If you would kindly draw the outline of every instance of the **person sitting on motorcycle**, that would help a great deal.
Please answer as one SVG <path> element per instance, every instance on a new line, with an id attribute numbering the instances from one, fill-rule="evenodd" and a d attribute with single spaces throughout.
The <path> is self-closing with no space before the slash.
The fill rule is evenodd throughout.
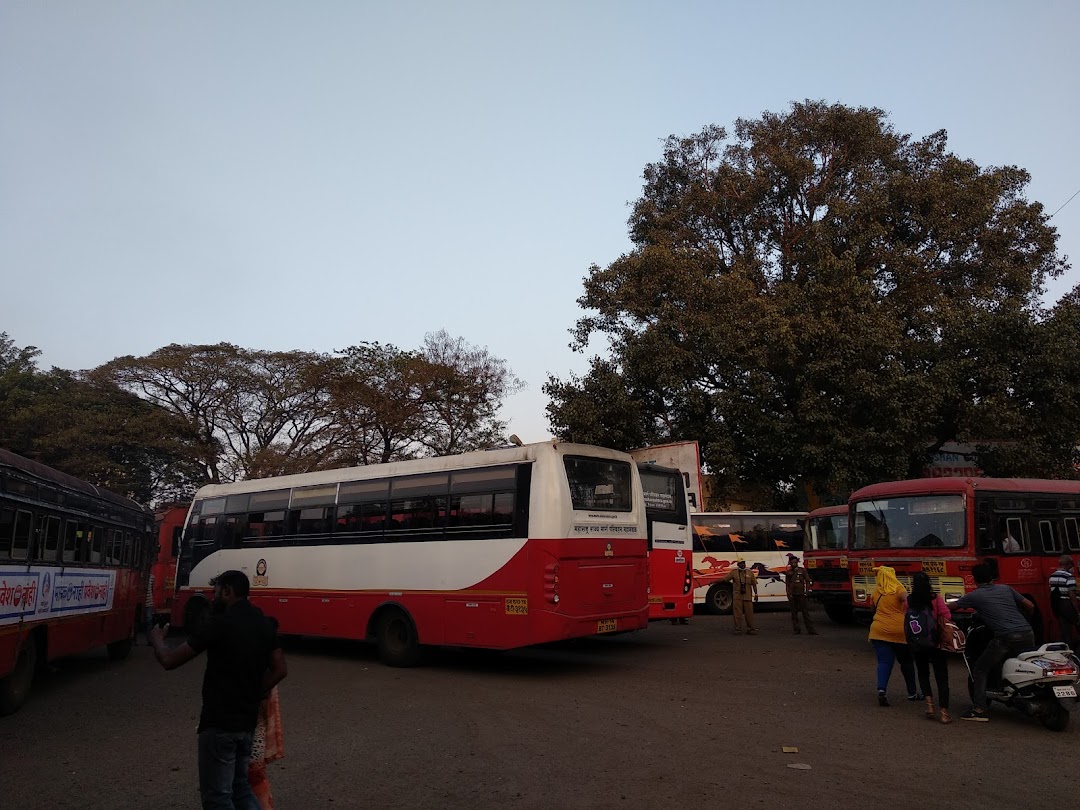
<path id="1" fill-rule="evenodd" d="M 1010 586 L 993 584 L 993 572 L 990 566 L 981 563 L 974 566 L 972 572 L 977 588 L 951 604 L 952 609 L 971 609 L 976 610 L 994 635 L 974 666 L 973 708 L 961 715 L 961 719 L 982 722 L 988 722 L 986 692 L 989 673 L 998 671 L 1006 659 L 1035 648 L 1034 635 L 1027 618 L 1033 615 L 1033 605 Z"/>

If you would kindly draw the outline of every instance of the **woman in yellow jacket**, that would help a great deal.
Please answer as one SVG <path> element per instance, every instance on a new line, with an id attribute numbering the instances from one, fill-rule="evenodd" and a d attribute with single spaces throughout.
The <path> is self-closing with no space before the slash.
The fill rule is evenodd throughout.
<path id="1" fill-rule="evenodd" d="M 907 591 L 897 579 L 893 567 L 881 566 L 876 569 L 876 587 L 870 598 L 876 607 L 869 637 L 877 657 L 877 688 L 879 705 L 888 707 L 887 689 L 894 663 L 898 661 L 907 687 L 908 699 L 914 701 L 923 699 L 918 692 L 913 661 L 905 635 L 904 622 L 907 600 Z"/>

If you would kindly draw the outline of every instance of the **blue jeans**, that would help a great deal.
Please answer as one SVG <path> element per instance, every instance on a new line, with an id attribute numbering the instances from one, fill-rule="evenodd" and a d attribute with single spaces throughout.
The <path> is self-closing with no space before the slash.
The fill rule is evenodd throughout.
<path id="1" fill-rule="evenodd" d="M 909 696 L 918 693 L 914 666 L 912 657 L 907 644 L 902 644 L 873 639 L 871 642 L 877 658 L 877 688 L 879 692 L 886 692 L 895 661 L 899 661 L 900 667 Z"/>
<path id="2" fill-rule="evenodd" d="M 252 750 L 253 732 L 227 732 L 214 729 L 206 729 L 198 733 L 198 767 L 201 799 L 204 810 L 262 810 L 260 805 L 251 790 L 248 777 L 248 772 Z"/>

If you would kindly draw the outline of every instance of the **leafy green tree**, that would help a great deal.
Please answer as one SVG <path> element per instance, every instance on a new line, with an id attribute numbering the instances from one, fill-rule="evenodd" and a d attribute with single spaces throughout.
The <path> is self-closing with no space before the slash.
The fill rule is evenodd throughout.
<path id="1" fill-rule="evenodd" d="M 173 415 L 115 387 L 57 367 L 42 373 L 36 367 L 36 348 L 16 349 L 6 334 L 0 334 L 0 445 L 82 479 L 145 503 L 188 497 L 202 480 L 195 460 L 196 440 Z"/>
<path id="2" fill-rule="evenodd" d="M 868 481 L 905 477 L 921 469 L 929 452 L 952 439 L 996 440 L 1005 430 L 1002 412 L 983 408 L 984 394 L 998 385 L 1022 386 L 1015 373 L 1021 346 L 1010 339 L 1037 325 L 1044 282 L 1067 269 L 1041 205 L 1024 198 L 1029 175 L 1017 167 L 982 168 L 947 151 L 944 131 L 918 139 L 894 131 L 882 110 L 807 102 L 734 125 L 734 138 L 715 125 L 687 138 L 669 137 L 661 161 L 645 167 L 645 187 L 629 221 L 633 249 L 605 267 L 591 266 L 579 304 L 587 312 L 574 327 L 575 347 L 582 351 L 594 337 L 606 338 L 609 354 L 582 377 L 548 378 L 549 416 L 556 434 L 617 444 L 696 438 L 702 442 L 703 460 L 727 490 L 748 485 L 789 493 L 800 483 L 819 494 L 845 492 Z M 633 431 L 619 423 L 632 414 Z"/>

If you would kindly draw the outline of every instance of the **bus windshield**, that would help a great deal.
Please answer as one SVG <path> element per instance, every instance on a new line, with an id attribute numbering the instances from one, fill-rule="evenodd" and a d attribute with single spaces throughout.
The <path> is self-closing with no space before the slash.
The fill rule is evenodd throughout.
<path id="1" fill-rule="evenodd" d="M 915 548 L 959 548 L 965 545 L 964 518 L 964 497 L 958 494 L 903 497 L 890 497 L 886 499 L 855 502 L 855 521 L 852 543 L 854 549 Z"/>
<path id="2" fill-rule="evenodd" d="M 848 539 L 848 523 L 849 519 L 847 514 L 818 517 L 811 519 L 811 544 L 813 549 L 822 550 L 833 550 L 846 548 Z"/>

